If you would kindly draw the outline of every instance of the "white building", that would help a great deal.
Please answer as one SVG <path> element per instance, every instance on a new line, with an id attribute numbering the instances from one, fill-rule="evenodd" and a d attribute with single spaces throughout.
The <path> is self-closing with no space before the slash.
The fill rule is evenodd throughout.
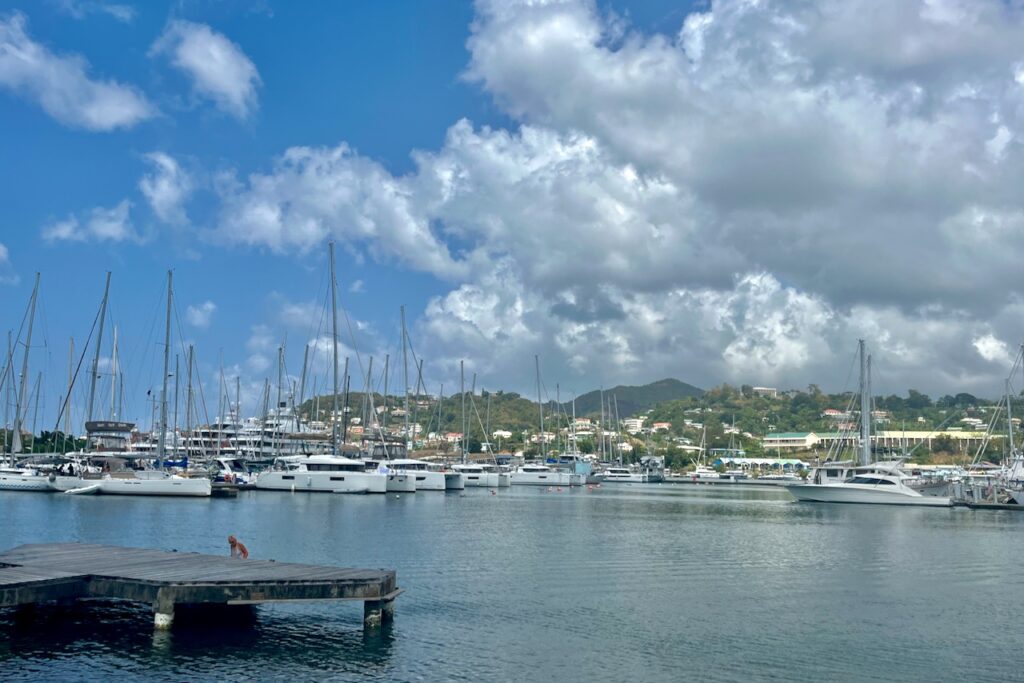
<path id="1" fill-rule="evenodd" d="M 636 434 L 642 431 L 645 418 L 641 417 L 635 418 L 628 418 L 622 421 L 623 427 L 629 434 Z"/>

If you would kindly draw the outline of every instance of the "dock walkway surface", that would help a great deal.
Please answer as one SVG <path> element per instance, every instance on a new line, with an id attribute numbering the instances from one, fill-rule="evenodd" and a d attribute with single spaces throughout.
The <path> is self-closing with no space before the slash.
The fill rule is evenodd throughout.
<path id="1" fill-rule="evenodd" d="M 0 554 L 0 607 L 30 605 L 45 601 L 91 598 L 121 599 L 153 604 L 156 628 L 169 628 L 173 622 L 174 606 L 180 604 L 250 605 L 278 601 L 355 600 L 364 601 L 364 625 L 371 628 L 393 618 L 394 600 L 400 594 L 395 571 L 382 569 L 352 569 L 279 562 L 271 560 L 246 560 L 196 553 L 74 543 L 22 545 Z"/>

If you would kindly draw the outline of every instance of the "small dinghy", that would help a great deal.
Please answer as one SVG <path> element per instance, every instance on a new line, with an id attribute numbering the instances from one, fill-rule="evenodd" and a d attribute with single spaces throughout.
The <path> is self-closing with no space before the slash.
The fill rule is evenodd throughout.
<path id="1" fill-rule="evenodd" d="M 92 495 L 98 493 L 101 488 L 101 483 L 96 483 L 90 485 L 71 489 L 64 491 L 65 494 L 74 495 Z"/>

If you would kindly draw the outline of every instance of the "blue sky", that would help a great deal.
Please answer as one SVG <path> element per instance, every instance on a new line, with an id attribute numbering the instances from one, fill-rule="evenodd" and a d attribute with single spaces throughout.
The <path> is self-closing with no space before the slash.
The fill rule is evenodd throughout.
<path id="1" fill-rule="evenodd" d="M 156 382 L 154 332 L 166 268 L 173 268 L 183 336 L 197 345 L 203 380 L 213 386 L 217 359 L 241 378 L 250 401 L 273 368 L 274 345 L 288 335 L 288 370 L 296 375 L 322 299 L 326 240 L 338 241 L 341 302 L 361 332 L 343 342 L 368 356 L 397 351 L 399 305 L 405 304 L 432 389 L 455 382 L 462 358 L 484 385 L 530 391 L 533 353 L 542 355 L 546 384 L 575 391 L 673 376 L 705 386 L 724 381 L 841 388 L 857 336 L 869 337 L 890 390 L 995 393 L 1019 337 L 1019 292 L 997 288 L 1014 269 L 1022 210 L 1014 194 L 1021 156 L 1017 139 L 1021 13 L 998 2 L 919 4 L 855 16 L 847 3 L 682 3 L 659 0 L 291 3 L 264 1 L 137 3 L 126 0 L 0 1 L 0 320 L 16 330 L 36 271 L 42 272 L 42 317 L 33 348 L 32 372 L 44 371 L 50 413 L 64 378 L 67 338 L 84 339 L 97 307 L 105 270 L 112 270 L 112 321 L 120 327 L 133 417 L 143 415 L 145 389 Z M 848 257 L 866 243 L 872 258 Z"/>

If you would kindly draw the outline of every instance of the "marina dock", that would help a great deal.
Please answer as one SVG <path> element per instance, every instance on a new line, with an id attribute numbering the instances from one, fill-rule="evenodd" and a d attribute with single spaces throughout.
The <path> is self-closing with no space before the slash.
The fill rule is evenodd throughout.
<path id="1" fill-rule="evenodd" d="M 277 562 L 273 560 L 244 560 L 196 553 L 74 543 L 22 545 L 0 554 L 0 607 L 28 606 L 43 602 L 96 598 L 127 600 L 151 604 L 154 612 L 154 624 L 157 629 L 171 628 L 176 605 L 253 605 L 268 602 L 332 600 L 362 601 L 364 605 L 364 627 L 371 629 L 393 619 L 395 598 L 401 593 L 394 570 L 340 568 Z"/>

